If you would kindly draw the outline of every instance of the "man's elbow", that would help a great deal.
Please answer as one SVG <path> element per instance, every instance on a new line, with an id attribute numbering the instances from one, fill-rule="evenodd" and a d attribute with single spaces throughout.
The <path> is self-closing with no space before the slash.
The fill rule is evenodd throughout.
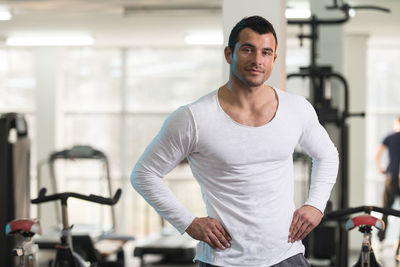
<path id="1" fill-rule="evenodd" d="M 130 178 L 130 182 L 132 186 L 135 190 L 139 192 L 141 188 L 141 180 L 143 180 L 139 177 L 141 177 L 140 172 L 137 167 L 136 165 L 135 168 L 132 170 Z"/>
<path id="2" fill-rule="evenodd" d="M 319 160 L 326 162 L 328 162 L 332 164 L 339 165 L 339 154 L 337 149 L 333 144 L 331 147 L 326 149 L 322 156 L 321 156 Z"/>
<path id="3" fill-rule="evenodd" d="M 132 186 L 136 191 L 140 193 L 144 191 L 147 191 L 153 187 L 156 182 L 158 177 L 160 176 L 155 173 L 156 172 L 151 171 L 146 168 L 143 167 L 143 165 L 137 164 L 132 171 L 130 178 L 130 181 Z"/>

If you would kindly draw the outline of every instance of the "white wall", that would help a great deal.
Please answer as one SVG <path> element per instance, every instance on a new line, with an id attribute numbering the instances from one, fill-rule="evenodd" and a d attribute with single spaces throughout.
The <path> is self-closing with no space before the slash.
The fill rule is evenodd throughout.
<path id="1" fill-rule="evenodd" d="M 349 105 L 350 112 L 366 112 L 366 93 L 367 95 L 366 85 L 367 69 L 366 64 L 368 34 L 355 34 L 353 35 L 346 35 L 344 39 L 344 72 L 345 76 L 348 80 L 350 90 L 349 95 L 350 100 Z M 366 181 L 366 171 L 365 158 L 366 146 L 366 119 L 361 117 L 352 117 L 348 120 L 349 124 L 349 207 L 365 205 L 366 201 L 365 195 Z M 361 235 L 355 230 L 350 233 L 350 249 L 359 250 L 362 239 Z"/>

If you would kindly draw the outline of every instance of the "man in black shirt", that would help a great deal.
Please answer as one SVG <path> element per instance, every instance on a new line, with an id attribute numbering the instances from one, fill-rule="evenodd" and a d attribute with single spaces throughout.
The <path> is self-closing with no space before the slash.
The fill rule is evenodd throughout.
<path id="1" fill-rule="evenodd" d="M 400 153 L 400 116 L 394 122 L 394 132 L 390 134 L 384 138 L 376 153 L 375 161 L 379 172 L 386 175 L 385 188 L 383 198 L 383 208 L 390 208 L 393 204 L 396 196 L 400 196 L 399 181 L 399 175 Z M 389 163 L 385 171 L 382 167 L 380 160 L 382 153 L 387 149 L 388 151 L 389 159 Z M 379 240 L 383 241 L 385 237 L 386 230 L 378 233 Z M 385 230 L 387 227 L 387 215 L 384 215 L 382 218 L 386 225 Z"/>

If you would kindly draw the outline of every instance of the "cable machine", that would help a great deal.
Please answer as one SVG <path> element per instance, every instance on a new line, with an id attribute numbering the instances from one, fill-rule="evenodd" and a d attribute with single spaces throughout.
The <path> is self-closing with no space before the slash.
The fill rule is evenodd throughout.
<path id="1" fill-rule="evenodd" d="M 349 128 L 347 122 L 348 118 L 357 116 L 362 117 L 366 116 L 364 112 L 354 113 L 349 113 L 349 87 L 347 81 L 344 76 L 339 73 L 334 71 L 332 66 L 326 65 L 319 65 L 317 62 L 318 53 L 317 48 L 317 43 L 319 36 L 319 26 L 324 25 L 338 25 L 347 22 L 350 18 L 350 11 L 360 9 L 371 9 L 390 13 L 389 9 L 381 7 L 368 5 L 352 6 L 340 0 L 333 0 L 333 5 L 326 8 L 330 10 L 340 10 L 344 16 L 336 19 L 320 19 L 316 15 L 312 15 L 310 19 L 300 20 L 288 20 L 288 25 L 300 25 L 301 33 L 297 36 L 300 40 L 301 47 L 305 38 L 311 40 L 310 51 L 310 65 L 306 67 L 301 67 L 298 73 L 292 73 L 287 75 L 287 79 L 300 78 L 304 79 L 308 78 L 310 82 L 310 101 L 314 107 L 318 116 L 320 123 L 325 127 L 329 124 L 334 125 L 340 132 L 339 140 L 340 158 L 340 173 L 338 181 L 339 187 L 338 194 L 339 198 L 338 209 L 343 209 L 348 207 L 348 197 L 349 193 L 348 186 L 348 132 Z M 339 232 L 337 237 L 336 249 L 331 249 L 331 255 L 322 252 L 322 258 L 332 258 L 336 253 L 335 266 L 347 267 L 348 262 L 348 236 L 346 231 L 342 225 L 339 225 Z M 343 106 L 341 110 L 333 105 L 332 100 L 332 80 L 338 81 L 343 91 L 342 100 Z M 320 229 L 315 229 L 314 237 L 313 247 L 317 249 L 316 243 L 320 243 L 318 239 L 318 232 L 321 235 L 326 234 L 327 229 L 323 230 L 321 225 Z M 303 25 L 309 26 L 310 30 L 310 34 L 303 34 Z M 321 254 L 311 249 L 312 253 L 317 257 Z M 334 243 L 335 237 L 331 230 L 332 236 Z M 331 246 L 335 247 L 335 243 Z"/>
<path id="2" fill-rule="evenodd" d="M 28 129 L 26 120 L 22 114 L 12 113 L 0 114 L 0 225 L 3 232 L 8 222 L 17 218 L 27 218 L 30 214 L 30 139 L 28 135 Z M 3 233 L 0 236 L 0 262 L 2 266 L 18 266 L 11 253 L 13 248 L 22 243 L 24 239 L 20 237 L 6 237 Z"/>

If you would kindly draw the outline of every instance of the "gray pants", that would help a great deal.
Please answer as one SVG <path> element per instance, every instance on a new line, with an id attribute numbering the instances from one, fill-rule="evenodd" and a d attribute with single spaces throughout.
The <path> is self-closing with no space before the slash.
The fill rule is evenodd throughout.
<path id="1" fill-rule="evenodd" d="M 302 253 L 300 253 L 285 260 L 279 263 L 272 266 L 270 267 L 295 267 L 293 266 L 300 267 L 310 267 L 310 265 L 305 258 Z M 199 267 L 221 267 L 210 264 L 202 262 L 201 261 Z"/>

